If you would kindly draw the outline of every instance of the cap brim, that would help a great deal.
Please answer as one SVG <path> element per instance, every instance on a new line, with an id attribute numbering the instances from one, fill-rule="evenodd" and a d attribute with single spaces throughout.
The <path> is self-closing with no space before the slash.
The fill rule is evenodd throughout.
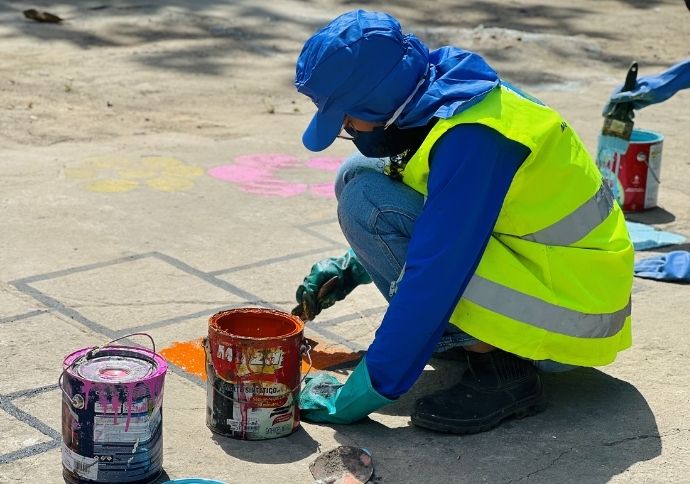
<path id="1" fill-rule="evenodd" d="M 319 152 L 325 149 L 331 145 L 341 131 L 345 116 L 345 114 L 336 110 L 329 110 L 325 112 L 317 112 L 314 116 L 303 134 L 302 140 L 305 147 L 311 151 Z"/>

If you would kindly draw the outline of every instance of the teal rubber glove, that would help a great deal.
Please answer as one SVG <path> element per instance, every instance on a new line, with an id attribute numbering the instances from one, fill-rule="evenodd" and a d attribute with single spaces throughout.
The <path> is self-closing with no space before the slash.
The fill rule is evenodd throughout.
<path id="1" fill-rule="evenodd" d="M 374 411 L 395 401 L 382 396 L 372 387 L 365 359 L 362 359 L 344 385 L 334 377 L 325 373 L 318 374 L 307 382 L 300 394 L 299 403 L 302 418 L 307 421 L 346 424 L 352 423 L 362 419 Z"/>
<path id="2" fill-rule="evenodd" d="M 296 300 L 298 304 L 291 313 L 298 316 L 305 321 L 310 321 L 323 310 L 333 305 L 338 301 L 343 299 L 358 285 L 372 282 L 371 278 L 357 258 L 353 250 L 349 249 L 342 257 L 333 257 L 322 260 L 313 265 L 310 273 L 296 291 Z"/>

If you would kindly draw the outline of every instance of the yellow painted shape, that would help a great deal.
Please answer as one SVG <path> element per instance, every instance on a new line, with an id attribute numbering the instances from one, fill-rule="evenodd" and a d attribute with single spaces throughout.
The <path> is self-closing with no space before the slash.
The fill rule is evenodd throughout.
<path id="1" fill-rule="evenodd" d="M 168 177 L 196 177 L 200 176 L 204 174 L 204 170 L 200 167 L 191 165 L 187 165 L 183 164 L 183 165 L 172 167 L 167 167 L 162 170 L 162 175 Z"/>
<path id="2" fill-rule="evenodd" d="M 171 157 L 145 157 L 141 159 L 141 163 L 146 167 L 154 169 L 164 169 L 177 167 L 184 164 L 183 162 L 175 158 Z"/>
<path id="3" fill-rule="evenodd" d="M 154 156 L 144 157 L 133 162 L 126 158 L 116 155 L 105 155 L 87 159 L 82 165 L 65 169 L 65 176 L 72 178 L 88 181 L 86 188 L 90 191 L 104 193 L 119 193 L 131 191 L 140 186 L 140 182 L 145 182 L 148 187 L 158 191 L 171 192 L 193 188 L 193 179 L 204 174 L 203 168 L 185 163 L 176 158 L 163 156 Z"/>
<path id="4" fill-rule="evenodd" d="M 154 170 L 141 167 L 143 168 L 129 168 L 117 170 L 117 175 L 125 179 L 135 179 L 133 180 L 141 179 L 152 178 L 156 176 L 157 172 Z"/>
<path id="5" fill-rule="evenodd" d="M 65 174 L 68 178 L 81 179 L 88 179 L 95 178 L 97 174 L 96 171 L 90 168 L 82 167 L 77 167 L 73 168 L 65 168 Z"/>
<path id="6" fill-rule="evenodd" d="M 171 192 L 179 190 L 187 190 L 193 186 L 193 182 L 189 179 L 176 177 L 158 177 L 146 181 L 147 185 L 151 188 L 155 190 L 167 192 Z"/>
<path id="7" fill-rule="evenodd" d="M 93 157 L 86 160 L 86 163 L 92 167 L 97 168 L 116 168 L 130 165 L 131 161 L 128 159 L 121 156 L 113 155 L 102 155 L 104 156 Z"/>
<path id="8" fill-rule="evenodd" d="M 87 185 L 87 189 L 94 192 L 105 193 L 110 193 L 127 192 L 136 188 L 139 184 L 139 182 L 130 180 L 118 179 L 105 179 L 103 180 L 95 180 Z"/>

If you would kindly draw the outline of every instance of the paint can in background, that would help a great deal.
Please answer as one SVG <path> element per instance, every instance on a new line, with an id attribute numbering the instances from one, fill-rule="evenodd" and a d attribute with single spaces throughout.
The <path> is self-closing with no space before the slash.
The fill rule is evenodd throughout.
<path id="1" fill-rule="evenodd" d="M 153 350 L 132 346 L 110 345 L 114 342 L 133 335 L 127 335 L 103 346 L 80 349 L 65 357 L 60 382 L 62 393 L 62 451 L 63 477 L 70 484 L 102 483 L 149 483 L 155 481 L 162 472 L 163 447 L 162 432 L 162 408 L 164 380 L 167 369 L 166 361 L 155 352 L 155 345 L 152 338 Z"/>
<path id="2" fill-rule="evenodd" d="M 289 435 L 300 426 L 298 400 L 301 382 L 301 358 L 303 353 L 310 354 L 303 337 L 304 323 L 296 316 L 279 311 L 260 308 L 240 308 L 217 313 L 209 319 L 208 337 L 206 341 L 207 391 L 207 426 L 215 433 L 242 440 L 257 440 L 270 439 Z"/>
<path id="3" fill-rule="evenodd" d="M 654 131 L 634 129 L 626 152 L 622 154 L 615 152 L 611 152 L 598 158 L 599 168 L 603 176 L 623 210 L 627 212 L 636 212 L 646 210 L 657 206 L 660 177 L 663 135 Z"/>

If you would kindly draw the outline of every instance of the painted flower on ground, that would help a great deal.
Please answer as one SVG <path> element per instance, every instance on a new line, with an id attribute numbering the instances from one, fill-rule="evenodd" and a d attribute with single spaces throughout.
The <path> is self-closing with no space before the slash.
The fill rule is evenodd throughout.
<path id="1" fill-rule="evenodd" d="M 87 190 L 102 193 L 113 193 L 126 192 L 139 188 L 147 187 L 156 191 L 171 192 L 185 190 L 192 188 L 194 184 L 194 179 L 204 174 L 204 170 L 200 167 L 185 163 L 173 157 L 154 156 L 144 157 L 134 161 L 124 157 L 107 155 L 90 158 L 80 165 L 65 169 L 65 175 L 69 178 L 81 180 Z"/>
<path id="2" fill-rule="evenodd" d="M 268 197 L 279 197 L 286 198 L 308 193 L 321 198 L 334 198 L 333 182 L 317 183 L 307 183 L 292 180 L 289 175 L 305 168 L 335 172 L 341 162 L 340 158 L 324 157 L 312 158 L 305 162 L 291 155 L 279 154 L 256 154 L 235 157 L 233 164 L 221 165 L 208 171 L 209 175 L 217 179 L 237 184 L 242 191 Z"/>

